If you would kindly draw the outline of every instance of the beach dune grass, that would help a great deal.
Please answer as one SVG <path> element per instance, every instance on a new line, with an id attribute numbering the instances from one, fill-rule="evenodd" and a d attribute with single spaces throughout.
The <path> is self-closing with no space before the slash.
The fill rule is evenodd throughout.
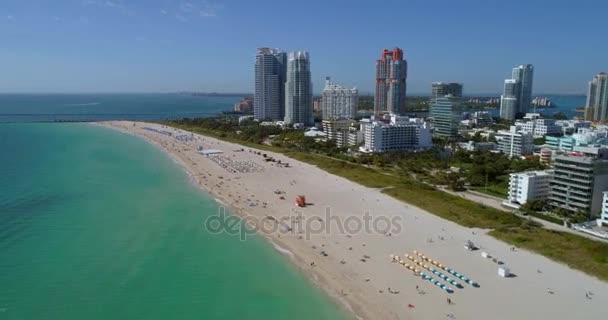
<path id="1" fill-rule="evenodd" d="M 281 153 L 289 157 L 315 166 L 330 173 L 371 188 L 385 188 L 382 192 L 395 198 L 466 227 L 486 229 L 491 229 L 490 235 L 509 244 L 532 251 L 608 282 L 608 243 L 595 241 L 573 234 L 548 230 L 539 227 L 530 221 L 506 212 L 485 206 L 441 191 L 406 176 L 396 176 L 381 170 L 312 153 L 306 153 L 270 146 L 240 141 L 238 138 L 200 127 L 194 127 L 164 123 L 189 131 L 194 132 L 250 147 Z"/>

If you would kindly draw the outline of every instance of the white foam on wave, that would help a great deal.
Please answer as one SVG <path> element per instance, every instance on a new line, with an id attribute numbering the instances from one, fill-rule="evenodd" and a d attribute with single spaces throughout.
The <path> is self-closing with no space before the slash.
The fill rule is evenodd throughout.
<path id="1" fill-rule="evenodd" d="M 276 244 L 275 242 L 271 241 L 270 241 L 274 248 L 279 252 L 288 256 L 292 258 L 294 258 L 294 256 L 293 252 L 282 247 Z"/>

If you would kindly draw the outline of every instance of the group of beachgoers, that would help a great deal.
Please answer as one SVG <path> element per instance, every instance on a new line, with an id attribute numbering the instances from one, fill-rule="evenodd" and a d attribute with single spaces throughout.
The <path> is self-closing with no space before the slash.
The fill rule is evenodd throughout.
<path id="1" fill-rule="evenodd" d="M 264 168 L 260 165 L 252 161 L 233 160 L 229 157 L 218 155 L 210 156 L 209 155 L 209 159 L 217 164 L 226 170 L 232 173 L 244 173 L 261 172 Z"/>

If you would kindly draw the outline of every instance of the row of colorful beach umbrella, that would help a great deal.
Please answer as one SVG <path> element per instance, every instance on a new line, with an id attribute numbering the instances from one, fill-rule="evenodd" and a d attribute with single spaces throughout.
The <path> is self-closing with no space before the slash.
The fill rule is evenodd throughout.
<path id="1" fill-rule="evenodd" d="M 415 275 L 421 276 L 423 279 L 428 281 L 439 287 L 448 293 L 452 293 L 453 289 L 437 280 L 428 274 L 415 267 L 416 265 L 426 269 L 432 272 L 430 269 L 431 267 L 418 260 L 413 256 L 405 253 L 405 257 L 410 260 L 415 264 L 411 265 L 407 263 L 398 256 L 394 255 L 390 255 L 393 262 L 398 262 L 409 270 L 413 271 Z"/>
<path id="2" fill-rule="evenodd" d="M 440 272 L 434 268 L 430 266 L 429 271 L 438 276 L 449 283 L 459 288 L 462 288 L 462 285 L 451 278 Z"/>
<path id="3" fill-rule="evenodd" d="M 427 280 L 435 285 L 439 287 L 445 291 L 449 293 L 452 293 L 453 291 L 451 288 L 443 284 L 429 275 L 424 272 L 421 272 L 420 274 L 423 279 Z"/>
<path id="4" fill-rule="evenodd" d="M 469 278 L 462 274 L 461 274 L 454 270 L 442 264 L 441 263 L 426 256 L 420 252 L 414 250 L 414 253 L 418 256 L 424 260 L 429 262 L 453 275 L 459 279 L 475 287 L 476 287 L 480 286 L 475 282 Z"/>
<path id="5" fill-rule="evenodd" d="M 480 286 L 478 284 L 467 277 L 459 273 L 454 270 L 449 268 L 445 268 L 446 271 L 455 276 L 461 280 L 475 287 L 476 287 Z"/>

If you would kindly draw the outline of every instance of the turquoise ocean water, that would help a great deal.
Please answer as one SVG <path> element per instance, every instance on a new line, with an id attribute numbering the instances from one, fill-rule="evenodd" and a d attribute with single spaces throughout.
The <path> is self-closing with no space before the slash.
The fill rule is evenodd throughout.
<path id="1" fill-rule="evenodd" d="M 202 117 L 213 116 L 223 111 L 231 110 L 234 104 L 240 100 L 243 96 L 194 96 L 190 94 L 0 94 L 0 122 L 70 121 L 111 120 L 158 120 L 188 117 Z"/>
<path id="2" fill-rule="evenodd" d="M 203 228 L 203 219 L 218 209 L 215 201 L 191 185 L 186 174 L 163 153 L 141 139 L 88 124 L 0 124 L 0 319 L 315 319 L 336 319 L 344 317 L 337 306 L 261 238 L 254 237 L 244 242 L 233 236 L 208 234 Z"/>

